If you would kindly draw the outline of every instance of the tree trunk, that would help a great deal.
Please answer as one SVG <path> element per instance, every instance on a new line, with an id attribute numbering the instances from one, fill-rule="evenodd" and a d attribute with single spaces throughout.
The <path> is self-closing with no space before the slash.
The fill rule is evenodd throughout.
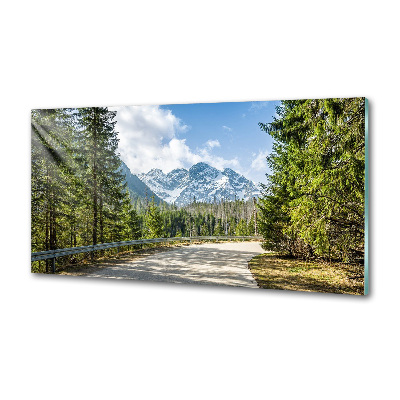
<path id="1" fill-rule="evenodd" d="M 93 129 L 93 173 L 92 171 L 93 177 L 93 223 L 92 240 L 92 244 L 95 245 L 97 244 L 97 237 L 98 215 L 98 185 L 97 178 L 98 180 L 97 171 L 97 139 L 96 112 L 93 108 L 94 114 L 94 119 L 92 127 Z"/>

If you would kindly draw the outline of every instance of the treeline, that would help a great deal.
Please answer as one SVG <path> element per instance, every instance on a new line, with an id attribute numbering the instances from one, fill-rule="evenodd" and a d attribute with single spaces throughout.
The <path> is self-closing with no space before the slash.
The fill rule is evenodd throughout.
<path id="1" fill-rule="evenodd" d="M 144 238 L 208 235 L 251 235 L 255 233 L 254 206 L 252 201 L 218 202 L 212 204 L 196 203 L 180 208 L 163 203 L 158 206 L 152 200 L 130 196 L 121 167 L 121 162 L 117 153 L 118 139 L 115 129 L 116 113 L 105 108 L 77 108 L 73 109 L 32 110 L 31 183 L 31 234 L 32 252 Z M 33 263 L 32 268 L 35 272 L 48 271 L 50 261 Z M 57 264 L 69 262 L 67 258 L 57 259 Z"/>
<path id="2" fill-rule="evenodd" d="M 195 202 L 185 206 L 179 207 L 165 203 L 157 205 L 153 199 L 139 198 L 135 197 L 132 201 L 132 206 L 136 213 L 137 229 L 137 236 L 141 238 L 207 236 L 215 235 L 244 236 L 251 236 L 257 234 L 257 224 L 256 203 L 252 200 L 221 201 L 212 203 Z"/>
<path id="3" fill-rule="evenodd" d="M 161 224 L 163 227 L 163 235 L 167 237 L 194 236 L 226 235 L 233 236 L 233 235 L 240 236 L 254 235 L 256 231 L 256 216 L 255 211 L 256 207 L 252 200 L 245 201 L 241 200 L 231 201 L 226 201 L 222 200 L 214 203 L 206 203 L 194 202 L 190 204 L 179 208 L 173 205 L 163 204 L 159 208 Z M 144 230 L 146 225 L 146 216 L 149 214 L 148 207 L 142 207 L 138 211 L 139 215 L 143 216 L 144 224 Z"/>
<path id="4" fill-rule="evenodd" d="M 364 256 L 364 207 L 365 185 L 365 98 L 343 99 L 307 100 L 283 101 L 281 106 L 277 108 L 278 117 L 270 124 L 259 124 L 262 129 L 274 138 L 273 152 L 266 158 L 272 173 L 268 176 L 268 183 L 264 188 L 264 195 L 260 202 L 260 230 L 265 237 L 265 249 L 284 251 L 296 257 L 320 257 L 348 261 L 361 260 Z"/>

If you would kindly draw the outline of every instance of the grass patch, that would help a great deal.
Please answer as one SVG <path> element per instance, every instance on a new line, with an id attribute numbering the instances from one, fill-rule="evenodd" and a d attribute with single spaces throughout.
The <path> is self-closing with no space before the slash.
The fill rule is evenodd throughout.
<path id="1" fill-rule="evenodd" d="M 249 268 L 258 284 L 260 288 L 269 289 L 332 293 L 340 293 L 345 294 L 360 295 L 364 294 L 364 269 L 363 265 L 353 265 L 336 262 L 331 263 L 322 261 L 307 261 L 289 258 L 277 253 L 265 253 L 254 257 L 249 262 Z"/>

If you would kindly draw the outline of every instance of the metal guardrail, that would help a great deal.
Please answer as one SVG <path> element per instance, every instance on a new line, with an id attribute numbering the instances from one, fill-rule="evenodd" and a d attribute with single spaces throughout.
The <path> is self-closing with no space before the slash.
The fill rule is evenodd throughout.
<path id="1" fill-rule="evenodd" d="M 96 251 L 133 245 L 140 244 L 171 242 L 182 241 L 217 240 L 229 240 L 262 239 L 262 236 L 198 236 L 194 237 L 184 237 L 164 238 L 144 239 L 128 241 L 105 243 L 94 245 L 76 247 L 44 251 L 31 253 L 31 262 L 49 259 L 52 259 L 52 266 L 53 274 L 55 271 L 55 259 L 59 257 L 70 255 Z"/>

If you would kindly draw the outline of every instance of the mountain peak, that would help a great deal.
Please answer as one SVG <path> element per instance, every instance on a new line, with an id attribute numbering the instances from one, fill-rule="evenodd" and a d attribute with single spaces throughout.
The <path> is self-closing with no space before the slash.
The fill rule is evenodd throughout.
<path id="1" fill-rule="evenodd" d="M 142 198 L 146 196 L 150 197 L 154 196 L 156 203 L 160 203 L 163 201 L 136 175 L 131 173 L 131 172 L 127 165 L 121 160 L 121 165 L 120 170 L 125 177 L 125 181 L 127 185 L 129 191 L 133 197 L 142 197 Z"/>
<path id="2" fill-rule="evenodd" d="M 181 168 L 177 168 L 165 175 L 160 169 L 154 169 L 145 174 L 141 174 L 140 177 L 160 198 L 169 203 L 174 203 L 178 205 L 184 205 L 192 202 L 194 197 L 199 202 L 210 202 L 224 200 L 246 199 L 260 195 L 259 191 L 253 182 L 229 168 L 225 168 L 222 172 L 215 168 L 204 162 L 200 162 L 195 164 L 188 170 Z"/>
<path id="3" fill-rule="evenodd" d="M 189 171 L 183 168 L 177 168 L 173 170 L 168 173 L 168 174 L 180 172 L 187 172 Z"/>
<path id="4" fill-rule="evenodd" d="M 161 169 L 157 168 L 154 168 L 150 170 L 147 174 L 164 174 L 164 173 Z"/>
<path id="5" fill-rule="evenodd" d="M 191 167 L 189 170 L 189 175 L 192 177 L 203 175 L 217 176 L 220 172 L 215 168 L 203 162 L 199 162 Z"/>
<path id="6" fill-rule="evenodd" d="M 224 168 L 223 173 L 229 175 L 240 175 L 240 174 L 230 168 Z"/>
<path id="7" fill-rule="evenodd" d="M 189 172 L 192 171 L 198 171 L 210 168 L 214 168 L 208 164 L 204 162 L 200 162 L 198 163 L 193 165 L 189 170 Z"/>
<path id="8" fill-rule="evenodd" d="M 197 167 L 210 167 L 210 165 L 204 162 L 199 162 L 195 164 L 190 168 Z"/>

